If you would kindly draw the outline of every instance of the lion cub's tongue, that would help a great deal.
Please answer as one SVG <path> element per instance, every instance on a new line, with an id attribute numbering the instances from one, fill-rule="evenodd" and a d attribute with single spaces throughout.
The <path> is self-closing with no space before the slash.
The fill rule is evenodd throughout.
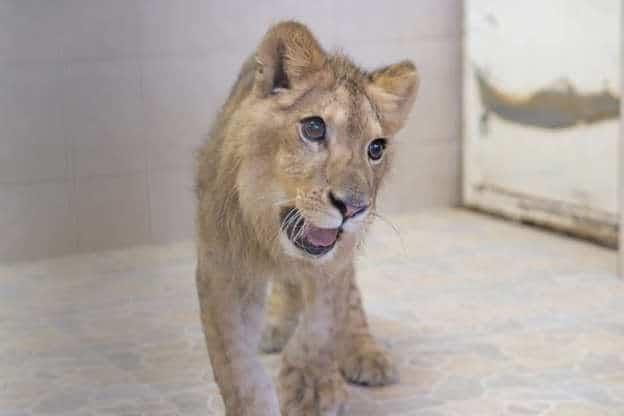
<path id="1" fill-rule="evenodd" d="M 313 226 L 309 226 L 305 233 L 305 238 L 311 243 L 316 246 L 326 247 L 332 245 L 336 241 L 337 235 L 337 229 L 332 229 L 318 228 Z"/>

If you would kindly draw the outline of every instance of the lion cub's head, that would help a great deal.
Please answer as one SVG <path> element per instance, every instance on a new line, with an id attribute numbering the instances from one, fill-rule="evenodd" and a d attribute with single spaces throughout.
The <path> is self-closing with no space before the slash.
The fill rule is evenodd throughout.
<path id="1" fill-rule="evenodd" d="M 236 181 L 240 206 L 244 216 L 253 226 L 258 237 L 280 253 L 311 260 L 330 260 L 336 252 L 352 249 L 363 224 L 374 208 L 377 192 L 390 163 L 394 145 L 393 137 L 402 125 L 412 105 L 418 86 L 418 75 L 414 65 L 407 60 L 369 73 L 359 68 L 341 54 L 327 54 L 305 26 L 294 22 L 284 22 L 271 28 L 256 51 L 255 60 L 240 79 L 246 76 L 247 94 L 236 103 L 227 121 L 225 147 L 239 166 Z M 233 95 L 242 94 L 240 85 Z"/>

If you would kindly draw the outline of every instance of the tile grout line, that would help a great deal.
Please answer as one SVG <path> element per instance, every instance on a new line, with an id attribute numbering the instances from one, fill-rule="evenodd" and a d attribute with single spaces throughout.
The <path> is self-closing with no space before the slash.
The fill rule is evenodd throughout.
<path id="1" fill-rule="evenodd" d="M 146 108 L 144 70 L 144 63 L 142 59 L 138 59 L 139 87 L 139 91 L 141 106 L 141 119 L 142 131 L 144 136 L 145 178 L 145 186 L 146 210 L 148 230 L 148 242 L 153 243 L 155 242 L 154 228 L 152 214 L 152 203 L 151 199 L 152 193 L 151 184 L 151 168 L 150 164 L 151 142 L 148 136 Z"/>
<path id="2" fill-rule="evenodd" d="M 69 135 L 67 125 L 68 121 L 67 116 L 67 103 L 64 99 L 61 108 L 61 127 L 64 134 L 66 173 L 69 177 L 71 182 L 71 189 L 69 195 L 69 199 L 68 203 L 70 212 L 72 217 L 73 227 L 72 233 L 73 235 L 72 242 L 74 252 L 80 252 L 80 243 L 78 219 L 77 186 L 77 181 L 75 169 L 75 161 L 73 137 Z M 64 63 L 63 66 L 62 76 L 63 80 L 69 77 L 69 63 Z"/>
<path id="3" fill-rule="evenodd" d="M 144 243 L 151 244 L 155 243 L 154 238 L 151 193 L 152 195 L 150 167 L 151 142 L 148 135 L 145 93 L 144 60 L 145 58 L 141 52 L 143 37 L 142 31 L 135 32 L 137 51 L 131 59 L 136 61 L 139 80 L 139 94 L 141 110 L 141 129 L 143 134 L 145 179 L 144 184 L 145 188 L 144 195 L 146 203 L 147 229 L 147 239 Z M 144 9 L 138 1 L 134 1 L 134 15 L 138 26 L 143 27 L 144 19 Z"/>

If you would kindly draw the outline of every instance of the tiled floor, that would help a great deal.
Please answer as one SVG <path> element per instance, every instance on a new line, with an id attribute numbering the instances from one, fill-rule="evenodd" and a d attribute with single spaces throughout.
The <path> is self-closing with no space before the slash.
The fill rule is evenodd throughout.
<path id="1" fill-rule="evenodd" d="M 615 253 L 592 245 L 462 211 L 452 210 L 395 219 L 401 236 L 382 223 L 377 226 L 360 265 L 360 280 L 375 333 L 390 346 L 401 364 L 402 383 L 382 389 L 353 388 L 350 415 L 469 416 L 509 415 L 624 416 L 624 281 L 615 277 Z M 0 268 L 0 416 L 51 415 L 83 416 L 124 415 L 223 415 L 220 398 L 213 382 L 199 324 L 194 284 L 194 260 L 192 244 L 178 245 L 72 257 Z M 278 363 L 276 355 L 262 358 L 274 374 Z"/>

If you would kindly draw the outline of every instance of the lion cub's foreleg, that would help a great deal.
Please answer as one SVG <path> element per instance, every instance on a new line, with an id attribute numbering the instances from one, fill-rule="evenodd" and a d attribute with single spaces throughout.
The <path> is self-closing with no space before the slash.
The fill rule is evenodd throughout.
<path id="1" fill-rule="evenodd" d="M 341 343 L 336 341 L 343 332 L 347 308 L 346 304 L 348 284 L 348 277 L 342 273 L 336 276 L 329 276 L 320 274 L 302 277 L 302 287 L 303 309 L 299 320 L 299 324 L 283 352 L 282 359 L 282 366 L 279 376 L 279 393 L 282 412 L 283 416 L 335 416 L 344 414 L 347 397 L 346 384 L 340 372 L 338 362 Z"/>
<path id="2" fill-rule="evenodd" d="M 213 371 L 224 401 L 227 416 L 280 416 L 279 406 L 275 389 L 257 357 L 257 353 L 266 287 L 262 282 L 250 281 L 243 288 L 228 275 L 220 275 L 218 271 L 210 270 L 199 265 L 197 273 L 197 282 L 202 322 Z"/>
<path id="3" fill-rule="evenodd" d="M 271 289 L 267 301 L 265 325 L 260 344 L 260 349 L 266 353 L 274 353 L 281 352 L 286 345 L 296 328 L 299 321 L 299 316 L 303 305 L 300 286 L 293 282 L 288 282 L 284 280 L 275 279 L 271 284 Z"/>
<path id="4" fill-rule="evenodd" d="M 389 354 L 375 339 L 370 332 L 359 289 L 355 280 L 355 273 L 349 273 L 347 322 L 342 340 L 343 344 L 343 350 L 339 361 L 341 370 L 346 379 L 352 383 L 375 386 L 390 384 L 398 379 L 398 372 Z M 267 353 L 279 352 L 284 348 L 296 327 L 303 304 L 300 287 L 292 283 L 286 283 L 282 281 L 275 281 L 272 286 L 268 301 L 266 324 L 262 337 L 261 350 Z"/>

